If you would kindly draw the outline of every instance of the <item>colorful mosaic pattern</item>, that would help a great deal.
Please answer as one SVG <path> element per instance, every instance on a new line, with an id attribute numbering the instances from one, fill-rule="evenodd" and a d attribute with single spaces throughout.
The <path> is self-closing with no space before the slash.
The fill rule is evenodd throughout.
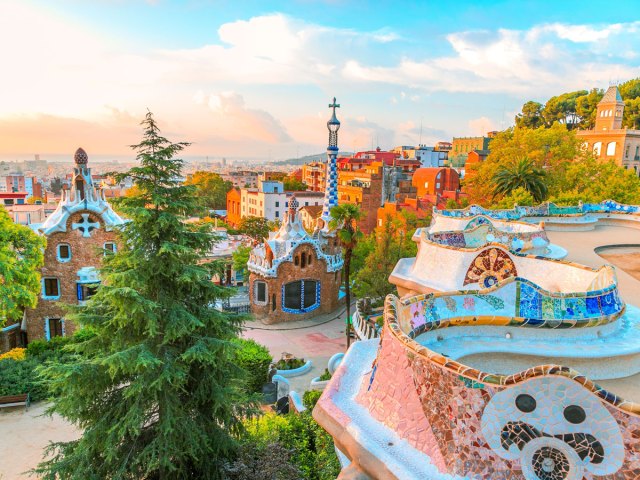
<path id="1" fill-rule="evenodd" d="M 330 220 L 330 212 L 332 208 L 338 205 L 338 189 L 337 191 L 338 179 L 337 159 L 338 147 L 334 148 L 330 147 L 328 150 L 328 154 L 326 178 L 325 194 L 323 206 L 323 210 L 321 218 L 325 222 L 325 226 L 327 226 Z"/>
<path id="2" fill-rule="evenodd" d="M 621 204 L 612 200 L 606 200 L 598 204 L 581 203 L 577 206 L 558 206 L 550 202 L 531 207 L 525 207 L 517 206 L 513 209 L 497 210 L 492 210 L 486 209 L 478 205 L 471 205 L 465 209 L 439 210 L 434 208 L 434 212 L 444 216 L 461 218 L 470 217 L 477 215 L 485 215 L 490 218 L 504 220 L 516 220 L 522 217 L 549 216 L 571 216 L 582 215 L 586 213 L 624 213 L 635 214 L 640 213 L 640 206 Z"/>
<path id="3" fill-rule="evenodd" d="M 517 270 L 515 265 L 507 253 L 502 250 L 495 248 L 490 248 L 482 252 L 473 260 L 466 273 L 463 285 L 473 284 L 477 283 L 483 288 L 491 288 L 499 282 L 508 278 L 517 276 Z"/>

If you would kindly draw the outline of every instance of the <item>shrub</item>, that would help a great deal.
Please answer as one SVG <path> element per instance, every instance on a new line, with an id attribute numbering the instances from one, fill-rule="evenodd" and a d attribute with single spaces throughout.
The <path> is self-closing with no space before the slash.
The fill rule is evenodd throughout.
<path id="1" fill-rule="evenodd" d="M 332 375 L 331 374 L 327 368 L 326 367 L 324 371 L 319 378 L 320 381 L 325 381 L 330 380 Z"/>
<path id="2" fill-rule="evenodd" d="M 36 368 L 41 364 L 38 359 L 28 359 L 17 362 L 10 359 L 0 360 L 0 396 L 24 394 L 29 393 L 33 402 L 47 398 L 47 391 L 46 386 L 39 380 Z"/>
<path id="3" fill-rule="evenodd" d="M 315 422 L 310 412 L 303 412 L 299 414 L 292 413 L 280 416 L 270 413 L 256 419 L 246 420 L 245 425 L 247 434 L 243 442 L 257 449 L 262 448 L 273 442 L 277 442 L 287 449 L 292 450 L 291 463 L 297 466 L 305 480 L 334 480 L 340 472 L 340 465 L 334 449 L 333 439 Z M 311 395 L 319 395 L 320 391 Z"/>
<path id="4" fill-rule="evenodd" d="M 279 370 L 292 370 L 301 367 L 306 363 L 304 359 L 294 358 L 290 358 L 286 359 L 280 359 L 276 364 L 276 368 Z"/>
<path id="5" fill-rule="evenodd" d="M 16 361 L 21 361 L 25 360 L 26 354 L 26 349 L 24 348 L 14 348 L 5 353 L 0 355 L 0 360 L 9 359 Z"/>
<path id="6" fill-rule="evenodd" d="M 294 451 L 283 447 L 279 442 L 273 442 L 263 446 L 256 447 L 255 445 L 245 444 L 240 445 L 237 457 L 235 461 L 225 464 L 223 470 L 223 476 L 224 480 L 255 480 L 259 471 L 259 479 L 270 480 L 299 480 L 301 477 L 301 473 L 297 466 L 291 463 L 291 457 Z"/>
<path id="7" fill-rule="evenodd" d="M 272 362 L 272 357 L 267 348 L 251 339 L 243 339 L 239 338 L 232 341 L 238 348 L 236 352 L 236 358 L 237 364 L 247 372 L 247 389 L 251 392 L 260 392 L 263 386 L 268 380 L 269 367 Z"/>
<path id="8" fill-rule="evenodd" d="M 307 409 L 312 410 L 315 406 L 323 391 L 317 390 L 310 390 L 303 393 L 303 404 Z"/>
<path id="9" fill-rule="evenodd" d="M 45 340 L 35 340 L 29 343 L 26 350 L 27 357 L 31 358 L 39 357 L 46 353 L 62 351 L 62 347 L 72 342 L 73 337 L 64 337 L 58 336 L 50 339 L 49 341 Z"/>

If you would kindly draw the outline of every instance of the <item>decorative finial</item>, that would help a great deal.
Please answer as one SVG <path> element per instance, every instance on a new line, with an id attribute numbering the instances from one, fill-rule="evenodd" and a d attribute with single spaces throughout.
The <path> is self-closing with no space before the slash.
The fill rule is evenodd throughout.
<path id="1" fill-rule="evenodd" d="M 74 156 L 74 160 L 76 164 L 81 165 L 86 165 L 88 162 L 88 156 L 84 149 L 82 148 L 78 148 L 75 153 Z"/>
<path id="2" fill-rule="evenodd" d="M 336 99 L 334 96 L 333 101 L 328 107 L 333 109 L 332 116 L 327 123 L 327 127 L 329 131 L 329 148 L 337 150 L 337 139 L 338 141 L 337 133 L 340 127 L 340 122 L 336 116 L 336 108 L 340 108 L 340 105 L 336 103 Z"/>

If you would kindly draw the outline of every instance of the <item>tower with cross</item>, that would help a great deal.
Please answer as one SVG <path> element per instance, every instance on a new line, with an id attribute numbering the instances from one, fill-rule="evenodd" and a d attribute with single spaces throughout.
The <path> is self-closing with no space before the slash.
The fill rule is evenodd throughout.
<path id="1" fill-rule="evenodd" d="M 327 160 L 326 177 L 325 194 L 321 219 L 323 227 L 322 230 L 326 232 L 329 230 L 330 213 L 332 208 L 338 205 L 338 189 L 337 191 L 338 182 L 337 155 L 339 151 L 338 144 L 338 132 L 340 128 L 340 122 L 336 116 L 336 108 L 341 107 L 336 101 L 335 96 L 332 103 L 328 105 L 332 110 L 332 115 L 327 123 L 327 127 L 329 131 L 329 143 L 327 149 Z"/>

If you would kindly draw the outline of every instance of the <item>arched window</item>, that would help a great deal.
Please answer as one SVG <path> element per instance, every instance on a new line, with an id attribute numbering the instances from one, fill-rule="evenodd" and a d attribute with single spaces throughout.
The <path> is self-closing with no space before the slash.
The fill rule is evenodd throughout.
<path id="1" fill-rule="evenodd" d="M 300 264 L 301 268 L 305 268 L 306 266 L 306 254 L 307 253 L 303 252 L 301 254 L 301 260 Z"/>
<path id="2" fill-rule="evenodd" d="M 320 282 L 313 280 L 300 280 L 288 283 L 283 286 L 283 310 L 292 313 L 304 313 L 316 309 L 320 303 Z"/>
<path id="3" fill-rule="evenodd" d="M 593 145 L 593 151 L 594 155 L 599 156 L 601 155 L 602 143 L 603 142 L 595 142 Z"/>
<path id="4" fill-rule="evenodd" d="M 609 144 L 608 142 L 606 153 L 607 156 L 614 156 L 616 152 L 616 142 L 610 142 Z"/>
<path id="5" fill-rule="evenodd" d="M 312 256 L 310 253 L 307 258 L 307 265 L 310 266 L 311 266 L 312 262 Z"/>
<path id="6" fill-rule="evenodd" d="M 299 256 L 296 255 L 294 258 L 294 265 L 297 266 L 299 265 Z"/>

